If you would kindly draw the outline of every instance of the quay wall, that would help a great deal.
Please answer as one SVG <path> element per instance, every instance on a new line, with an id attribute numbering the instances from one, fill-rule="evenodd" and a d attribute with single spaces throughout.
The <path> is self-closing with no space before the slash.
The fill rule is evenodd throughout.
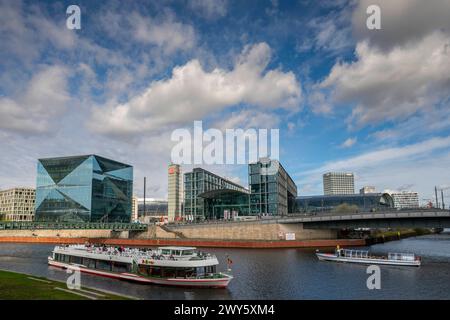
<path id="1" fill-rule="evenodd" d="M 365 245 L 365 240 L 353 240 L 337 239 L 337 232 L 332 230 L 319 230 L 303 229 L 302 224 L 279 224 L 275 222 L 262 221 L 258 222 L 216 223 L 207 224 L 156 226 L 151 224 L 146 232 L 81 229 L 67 230 L 0 230 L 0 242 L 55 243 L 64 243 L 68 244 L 89 242 L 116 245 L 156 246 L 161 245 L 173 245 L 207 247 L 265 248 L 310 247 L 328 247 L 338 245 Z M 285 240 L 286 233 L 295 233 L 295 240 Z"/>
<path id="2" fill-rule="evenodd" d="M 129 238 L 136 239 L 199 239 L 222 240 L 262 240 L 267 241 L 284 240 L 286 233 L 295 233 L 295 240 L 314 240 L 337 239 L 337 230 L 321 230 L 303 229 L 303 224 L 279 224 L 275 222 L 229 222 L 227 223 L 197 224 L 193 225 L 173 225 L 161 227 L 154 225 L 149 225 L 148 230 L 143 232 L 131 231 L 121 231 L 84 229 L 44 230 L 39 229 L 31 230 L 0 230 L 0 238 L 5 237 L 49 237 L 72 238 L 121 238 L 125 239 Z"/>
<path id="3" fill-rule="evenodd" d="M 210 239 L 233 240 L 237 239 L 242 240 L 278 240 L 285 239 L 286 233 L 295 233 L 295 240 L 312 240 L 337 239 L 337 230 L 315 229 L 304 229 L 302 224 L 281 224 L 274 222 L 264 221 L 262 222 L 234 222 L 188 225 L 171 225 L 169 228 L 174 231 L 181 233 L 185 238 L 206 239 Z"/>
<path id="4" fill-rule="evenodd" d="M 367 243 L 362 239 L 343 239 L 321 240 L 307 240 L 301 241 L 297 240 L 291 241 L 281 240 L 273 241 L 239 240 L 215 240 L 193 239 L 135 239 L 113 238 L 87 238 L 83 237 L 73 238 L 49 237 L 28 237 L 13 236 L 9 237 L 0 237 L 0 243 L 30 243 L 53 244 L 82 244 L 87 242 L 95 244 L 134 246 L 183 246 L 229 248 L 253 248 L 257 249 L 272 248 L 321 248 L 334 247 L 338 245 L 342 247 L 348 247 L 363 246 Z"/>

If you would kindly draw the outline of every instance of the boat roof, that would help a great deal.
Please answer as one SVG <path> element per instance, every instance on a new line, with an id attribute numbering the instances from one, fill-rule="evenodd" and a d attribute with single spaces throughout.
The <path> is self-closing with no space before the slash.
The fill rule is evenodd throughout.
<path id="1" fill-rule="evenodd" d="M 183 247 L 171 246 L 167 246 L 165 247 L 158 247 L 158 249 L 162 249 L 175 250 L 180 250 L 184 251 L 185 250 L 194 250 L 197 248 L 195 247 Z"/>

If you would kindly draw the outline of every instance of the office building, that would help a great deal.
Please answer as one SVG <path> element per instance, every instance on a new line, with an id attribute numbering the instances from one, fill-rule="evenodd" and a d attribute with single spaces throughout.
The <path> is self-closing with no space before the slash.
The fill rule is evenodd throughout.
<path id="1" fill-rule="evenodd" d="M 168 168 L 168 218 L 169 222 L 177 220 L 182 216 L 182 208 L 181 204 L 183 195 L 182 196 L 182 191 L 181 170 L 180 165 L 176 164 L 170 164 Z"/>
<path id="2" fill-rule="evenodd" d="M 201 168 L 194 168 L 192 172 L 184 174 L 184 218 L 188 220 L 217 219 L 236 219 L 241 216 L 283 215 L 294 212 L 297 189 L 296 185 L 283 167 L 278 161 L 265 158 L 248 166 L 249 174 L 249 189 L 221 177 Z"/>
<path id="3" fill-rule="evenodd" d="M 144 203 L 144 198 L 139 198 L 138 201 L 138 217 L 148 216 L 163 217 L 167 217 L 168 215 L 168 201 L 163 199 L 147 198 L 146 198 Z"/>
<path id="4" fill-rule="evenodd" d="M 132 211 L 131 217 L 131 221 L 134 222 L 138 221 L 138 198 L 135 196 L 133 196 L 132 199 L 132 206 L 131 213 Z"/>
<path id="5" fill-rule="evenodd" d="M 138 221 L 145 223 L 149 223 L 161 221 L 165 221 L 168 217 L 168 200 L 150 198 L 146 198 L 144 204 L 144 198 L 138 198 Z"/>
<path id="6" fill-rule="evenodd" d="M 201 168 L 194 168 L 192 172 L 184 173 L 184 211 L 185 219 L 192 220 L 198 220 L 218 218 L 226 216 L 229 214 L 231 215 L 233 210 L 239 212 L 240 209 L 242 214 L 248 214 L 248 190 L 238 184 L 217 175 Z"/>
<path id="7" fill-rule="evenodd" d="M 331 172 L 323 174 L 323 183 L 324 195 L 335 195 L 354 194 L 354 177 L 353 173 L 335 172 Z"/>
<path id="8" fill-rule="evenodd" d="M 295 199 L 297 195 L 297 188 L 294 182 L 280 163 L 276 160 L 272 160 L 264 158 L 255 163 L 249 165 L 249 174 L 251 215 L 285 215 L 292 212 L 295 204 Z M 276 168 L 274 172 L 270 172 L 268 168 Z"/>
<path id="9" fill-rule="evenodd" d="M 397 209 L 418 208 L 419 208 L 419 197 L 417 192 L 410 192 L 405 191 L 401 192 L 392 192 L 389 194 L 393 197 L 394 207 Z"/>
<path id="10" fill-rule="evenodd" d="M 360 194 L 363 194 L 376 193 L 376 188 L 373 186 L 364 186 L 364 187 L 360 189 Z"/>
<path id="11" fill-rule="evenodd" d="M 95 155 L 77 156 L 39 159 L 37 169 L 37 179 L 35 211 L 35 219 L 41 221 L 99 222 L 130 222 L 131 218 L 133 182 L 133 167 L 119 162 Z"/>
<path id="12" fill-rule="evenodd" d="M 11 188 L 13 189 L 4 190 L 0 191 L 0 220 L 13 221 L 32 221 L 34 218 L 35 190 L 31 188 Z"/>

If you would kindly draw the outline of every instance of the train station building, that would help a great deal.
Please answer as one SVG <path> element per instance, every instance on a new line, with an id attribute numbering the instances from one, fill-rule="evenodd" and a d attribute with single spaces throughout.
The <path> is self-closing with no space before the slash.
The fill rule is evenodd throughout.
<path id="1" fill-rule="evenodd" d="M 276 160 L 272 160 L 265 158 L 249 165 L 249 189 L 201 168 L 196 168 L 184 175 L 184 216 L 186 220 L 223 219 L 234 219 L 247 216 L 284 215 L 293 212 L 295 205 L 295 199 L 297 195 L 297 187 L 282 165 Z M 268 167 L 277 169 L 272 172 L 267 171 Z"/>

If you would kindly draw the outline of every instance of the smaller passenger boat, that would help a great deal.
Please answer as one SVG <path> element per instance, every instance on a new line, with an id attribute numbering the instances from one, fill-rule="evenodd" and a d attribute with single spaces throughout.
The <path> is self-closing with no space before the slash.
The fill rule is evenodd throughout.
<path id="1" fill-rule="evenodd" d="M 369 254 L 369 251 L 365 250 L 359 250 L 341 249 L 340 250 L 338 246 L 334 253 L 321 253 L 316 249 L 316 255 L 320 261 L 345 262 L 351 263 L 368 264 L 393 265 L 400 266 L 412 266 L 419 267 L 421 264 L 421 258 L 411 253 L 390 253 L 386 256 L 374 256 Z"/>
<path id="2" fill-rule="evenodd" d="M 87 245 L 67 245 L 63 246 L 56 246 L 48 258 L 48 265 L 68 269 L 77 268 L 82 272 L 100 276 L 132 281 L 147 284 L 154 284 L 175 286 L 192 287 L 225 288 L 234 277 L 229 274 L 216 271 L 216 267 L 219 263 L 215 255 L 197 251 L 195 247 L 162 247 L 155 249 L 144 249 Z"/>

